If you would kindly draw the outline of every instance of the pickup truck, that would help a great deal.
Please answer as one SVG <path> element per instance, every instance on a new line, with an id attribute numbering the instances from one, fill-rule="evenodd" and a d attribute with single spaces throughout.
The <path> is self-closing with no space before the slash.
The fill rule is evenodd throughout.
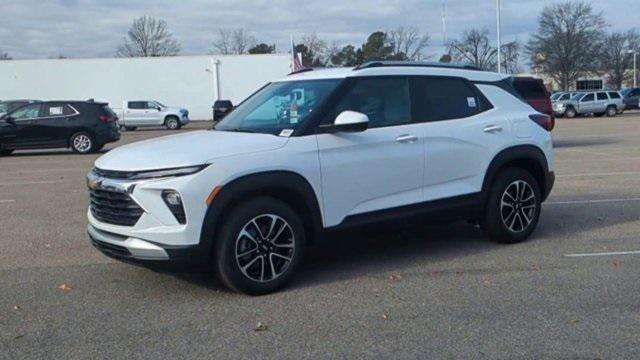
<path id="1" fill-rule="evenodd" d="M 124 101 L 122 109 L 113 109 L 119 114 L 119 126 L 129 131 L 134 131 L 137 127 L 148 126 L 164 126 L 170 130 L 177 130 L 189 122 L 188 112 L 186 109 L 177 107 L 169 107 L 155 100 L 137 100 L 135 101 Z"/>

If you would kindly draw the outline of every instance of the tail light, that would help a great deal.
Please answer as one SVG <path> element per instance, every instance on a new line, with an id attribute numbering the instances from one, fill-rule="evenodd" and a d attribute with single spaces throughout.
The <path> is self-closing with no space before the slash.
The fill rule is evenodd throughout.
<path id="1" fill-rule="evenodd" d="M 533 115 L 529 115 L 529 118 L 536 123 L 546 130 L 548 131 L 552 131 L 555 125 L 555 119 L 551 116 L 543 114 L 531 114 Z"/>
<path id="2" fill-rule="evenodd" d="M 112 117 L 108 115 L 99 115 L 99 117 L 98 117 L 100 121 L 104 122 L 108 122 L 112 121 Z"/>

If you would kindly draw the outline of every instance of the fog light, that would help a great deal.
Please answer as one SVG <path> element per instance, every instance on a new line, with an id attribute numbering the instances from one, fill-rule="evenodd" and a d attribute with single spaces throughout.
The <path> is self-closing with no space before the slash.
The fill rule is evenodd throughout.
<path id="1" fill-rule="evenodd" d="M 180 224 L 186 224 L 186 217 L 180 194 L 176 191 L 172 190 L 164 190 L 162 193 L 162 197 L 164 201 L 176 219 Z"/>

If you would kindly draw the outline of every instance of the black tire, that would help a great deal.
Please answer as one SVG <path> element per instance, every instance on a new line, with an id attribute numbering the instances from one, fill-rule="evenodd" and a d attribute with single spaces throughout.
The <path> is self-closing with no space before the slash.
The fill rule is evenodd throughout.
<path id="1" fill-rule="evenodd" d="M 181 128 L 181 124 L 178 117 L 174 116 L 168 116 L 165 120 L 165 127 L 170 130 L 177 130 Z"/>
<path id="2" fill-rule="evenodd" d="M 597 117 L 602 117 L 606 114 L 604 113 L 594 113 L 594 116 Z"/>
<path id="3" fill-rule="evenodd" d="M 283 287 L 291 280 L 302 261 L 305 243 L 305 233 L 302 221 L 291 207 L 279 200 L 267 197 L 261 197 L 244 202 L 237 206 L 228 213 L 221 227 L 217 233 L 214 257 L 214 269 L 221 281 L 232 290 L 252 295 L 260 295 L 273 292 Z M 272 237 L 279 231 L 282 226 L 282 231 L 271 241 L 265 241 L 264 238 Z M 256 239 L 241 235 L 243 230 Z M 252 252 L 237 258 L 237 252 L 243 253 Z M 260 229 L 260 233 L 253 224 L 253 219 Z M 267 276 L 273 279 L 260 281 L 260 277 L 266 280 Z M 269 227 L 279 230 L 269 232 Z M 272 216 L 277 217 L 274 223 L 270 225 L 273 220 Z M 286 261 L 280 256 L 291 259 Z M 262 233 L 267 233 L 263 238 Z"/>
<path id="4" fill-rule="evenodd" d="M 70 139 L 69 144 L 70 148 L 75 152 L 81 154 L 87 154 L 96 151 L 97 145 L 93 136 L 86 132 L 79 132 L 72 135 Z"/>
<path id="5" fill-rule="evenodd" d="M 126 131 L 134 131 L 138 128 L 134 126 L 126 126 L 124 127 Z"/>
<path id="6" fill-rule="evenodd" d="M 14 150 L 12 149 L 7 149 L 5 150 L 0 150 L 0 156 L 7 156 L 12 154 Z"/>
<path id="7" fill-rule="evenodd" d="M 618 112 L 616 107 L 612 105 L 611 105 L 607 107 L 606 114 L 609 117 L 614 117 L 616 116 Z"/>
<path id="8" fill-rule="evenodd" d="M 516 243 L 526 240 L 534 230 L 539 219 L 541 207 L 541 193 L 539 185 L 535 179 L 528 171 L 518 168 L 507 168 L 499 173 L 491 186 L 485 209 L 485 217 L 482 222 L 482 227 L 489 238 L 493 241 L 500 243 Z M 525 189 L 522 194 L 512 201 L 515 189 Z M 534 196 L 532 200 L 522 201 L 532 195 Z M 512 205 L 503 205 L 503 199 Z M 528 190 L 523 184 L 528 184 Z M 524 226 L 528 219 L 530 222 Z"/>
<path id="9" fill-rule="evenodd" d="M 570 107 L 569 107 L 565 110 L 564 117 L 569 118 L 574 118 L 577 114 L 574 108 Z"/>

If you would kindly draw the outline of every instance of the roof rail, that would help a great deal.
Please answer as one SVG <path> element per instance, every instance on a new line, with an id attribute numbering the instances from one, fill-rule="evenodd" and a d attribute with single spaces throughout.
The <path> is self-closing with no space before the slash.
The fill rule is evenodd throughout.
<path id="1" fill-rule="evenodd" d="M 299 70 L 296 70 L 288 74 L 289 75 L 290 75 L 306 72 L 315 70 L 312 68 L 303 68 Z"/>
<path id="2" fill-rule="evenodd" d="M 370 61 L 358 66 L 353 69 L 355 71 L 369 68 L 384 67 L 419 67 L 442 68 L 458 69 L 469 70 L 482 70 L 473 65 L 433 62 L 423 62 L 401 61 Z"/>

